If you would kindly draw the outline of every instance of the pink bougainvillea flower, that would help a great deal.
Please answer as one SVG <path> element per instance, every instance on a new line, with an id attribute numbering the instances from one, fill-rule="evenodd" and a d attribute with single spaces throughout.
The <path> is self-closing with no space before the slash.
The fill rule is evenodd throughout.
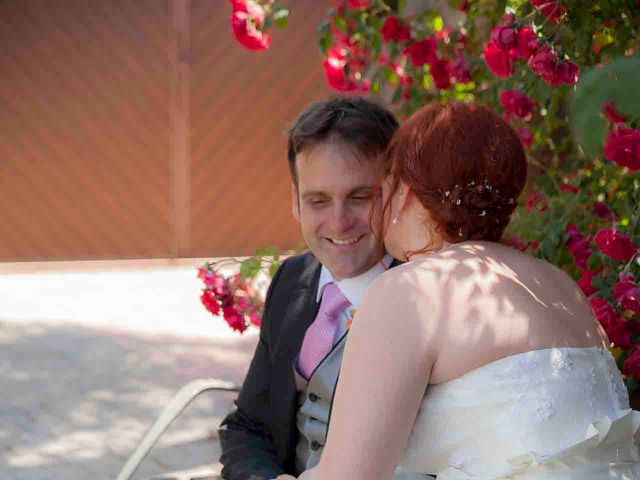
<path id="1" fill-rule="evenodd" d="M 214 315 L 218 315 L 219 313 L 220 307 L 218 299 L 215 296 L 210 290 L 203 290 L 200 298 L 201 302 L 208 311 Z"/>
<path id="2" fill-rule="evenodd" d="M 630 237 L 615 228 L 598 230 L 594 240 L 599 249 L 606 255 L 614 260 L 624 262 L 628 261 L 634 256 L 637 251 L 637 247 L 633 242 Z"/>
<path id="3" fill-rule="evenodd" d="M 491 32 L 490 38 L 492 42 L 496 44 L 501 50 L 507 51 L 517 47 L 518 43 L 518 37 L 517 30 L 513 26 L 497 25 Z"/>
<path id="4" fill-rule="evenodd" d="M 566 12 L 565 8 L 557 4 L 557 0 L 531 0 L 531 4 L 535 7 L 551 22 L 556 24 L 559 23 L 561 18 Z"/>
<path id="5" fill-rule="evenodd" d="M 384 42 L 389 42 L 393 41 L 400 42 L 404 41 L 409 40 L 411 31 L 409 27 L 404 25 L 399 21 L 397 17 L 390 16 L 385 19 L 385 21 L 381 30 L 382 37 Z"/>
<path id="6" fill-rule="evenodd" d="M 601 218 L 606 219 L 613 218 L 615 215 L 612 209 L 604 202 L 596 201 L 593 205 L 593 210 L 594 214 Z"/>
<path id="7" fill-rule="evenodd" d="M 494 42 L 490 41 L 485 46 L 483 50 L 483 55 L 485 62 L 492 73 L 501 78 L 509 78 L 514 72 L 515 67 L 511 53 L 502 49 Z"/>
<path id="8" fill-rule="evenodd" d="M 606 332 L 610 340 L 620 348 L 627 349 L 634 347 L 631 341 L 631 332 L 626 328 L 625 323 L 620 316 L 617 310 L 611 304 L 600 298 L 591 298 L 590 303 L 595 316 Z"/>
<path id="9" fill-rule="evenodd" d="M 519 28 L 517 35 L 517 49 L 518 57 L 522 59 L 529 60 L 537 51 L 539 47 L 538 39 L 532 28 L 526 26 Z"/>
<path id="10" fill-rule="evenodd" d="M 442 90 L 447 89 L 451 87 L 450 75 L 449 70 L 449 62 L 445 60 L 439 59 L 435 59 L 430 62 L 430 73 L 433 78 L 435 85 L 437 89 Z"/>
<path id="11" fill-rule="evenodd" d="M 467 83 L 472 80 L 471 73 L 471 64 L 461 55 L 459 55 L 451 61 L 449 65 L 450 75 L 455 78 L 458 83 Z"/>
<path id="12" fill-rule="evenodd" d="M 435 52 L 436 54 L 437 43 L 435 37 L 429 37 L 422 40 L 414 42 L 406 48 L 404 49 L 403 53 L 408 56 L 414 66 L 420 67 L 436 59 Z"/>
<path id="13" fill-rule="evenodd" d="M 623 371 L 626 375 L 633 376 L 637 379 L 640 379 L 640 350 L 636 350 L 624 361 Z"/>
<path id="14" fill-rule="evenodd" d="M 626 167 L 632 171 L 636 171 L 640 170 L 640 130 L 624 127 L 620 127 L 608 133 L 604 150 L 604 154 L 607 160 L 611 161 L 622 167 Z"/>
<path id="15" fill-rule="evenodd" d="M 249 50 L 258 51 L 268 49 L 271 43 L 271 39 L 268 33 L 262 31 L 264 23 L 265 15 L 263 7 L 250 0 L 230 0 L 232 7 L 231 23 L 233 35 L 239 43 Z"/>
<path id="16" fill-rule="evenodd" d="M 564 184 L 559 187 L 560 192 L 570 192 L 574 194 L 576 194 L 579 192 L 579 188 L 575 186 L 568 184 Z"/>
<path id="17" fill-rule="evenodd" d="M 569 224 L 566 229 L 567 239 L 565 242 L 566 247 L 574 258 L 575 265 L 584 270 L 587 266 L 587 261 L 593 252 L 590 247 L 590 237 L 585 237 L 582 235 L 574 224 Z"/>
<path id="18" fill-rule="evenodd" d="M 537 103 L 531 99 L 522 92 L 518 90 L 508 90 L 500 93 L 500 101 L 505 111 L 518 117 L 524 119 L 530 119 L 534 108 L 537 107 Z"/>
<path id="19" fill-rule="evenodd" d="M 591 296 L 597 291 L 592 285 L 592 281 L 602 270 L 589 271 L 591 270 L 584 270 L 581 277 L 577 283 L 580 288 L 587 297 Z"/>
<path id="20" fill-rule="evenodd" d="M 617 302 L 619 302 L 623 309 L 632 311 L 636 313 L 640 313 L 640 289 L 637 284 L 633 275 L 625 274 L 621 274 L 618 282 L 614 287 L 614 297 Z"/>

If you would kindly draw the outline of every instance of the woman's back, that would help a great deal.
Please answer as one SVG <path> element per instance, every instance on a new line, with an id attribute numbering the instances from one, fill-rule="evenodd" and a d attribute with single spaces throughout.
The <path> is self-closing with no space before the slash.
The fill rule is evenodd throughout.
<path id="1" fill-rule="evenodd" d="M 434 322 L 438 341 L 438 349 L 429 384 L 446 382 L 476 368 L 509 355 L 555 347 L 604 347 L 607 340 L 592 313 L 588 303 L 574 281 L 563 272 L 550 264 L 501 244 L 490 242 L 465 242 L 448 247 L 437 254 L 410 262 L 393 274 L 412 283 L 425 292 L 425 308 L 421 313 L 424 322 Z"/>

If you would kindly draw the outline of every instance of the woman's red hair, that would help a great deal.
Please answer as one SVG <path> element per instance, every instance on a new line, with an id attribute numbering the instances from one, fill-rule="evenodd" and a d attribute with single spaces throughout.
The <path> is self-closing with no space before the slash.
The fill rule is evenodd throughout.
<path id="1" fill-rule="evenodd" d="M 431 103 L 416 111 L 396 132 L 387 150 L 387 171 L 392 177 L 392 191 L 384 207 L 384 217 L 388 223 L 389 202 L 401 181 L 407 185 L 428 212 L 435 223 L 439 234 L 450 244 L 466 240 L 480 240 L 499 241 L 516 206 L 516 201 L 525 184 L 527 171 L 526 156 L 519 137 L 512 127 L 490 108 L 480 105 L 456 102 L 447 104 Z"/>

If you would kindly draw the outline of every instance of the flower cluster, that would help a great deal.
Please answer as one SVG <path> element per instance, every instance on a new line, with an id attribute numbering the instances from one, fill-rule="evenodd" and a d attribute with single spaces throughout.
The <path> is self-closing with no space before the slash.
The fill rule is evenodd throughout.
<path id="1" fill-rule="evenodd" d="M 217 271 L 216 264 L 208 263 L 198 269 L 198 277 L 204 284 L 200 299 L 204 307 L 214 316 L 219 316 L 221 312 L 223 317 L 231 329 L 243 333 L 251 325 L 260 326 L 261 320 L 262 301 L 259 294 L 250 281 L 237 274 L 227 277 Z"/>
<path id="2" fill-rule="evenodd" d="M 493 74 L 501 78 L 507 78 L 514 74 L 516 60 L 524 60 L 532 71 L 541 77 L 551 86 L 559 86 L 563 84 L 575 84 L 578 80 L 579 68 L 575 63 L 562 58 L 551 46 L 540 39 L 530 26 L 517 23 L 513 15 L 506 15 L 503 23 L 495 27 L 491 32 L 490 41 L 485 44 L 483 54 L 486 64 Z M 547 6 L 554 8 L 554 12 L 562 7 L 548 5 L 555 3 L 547 0 Z M 560 16 L 554 17 L 559 21 Z"/>
<path id="3" fill-rule="evenodd" d="M 239 44 L 252 51 L 261 51 L 269 48 L 272 40 L 269 31 L 270 25 L 274 24 L 282 28 L 287 26 L 288 11 L 286 8 L 278 6 L 272 1 L 267 2 L 263 5 L 259 0 L 229 0 L 232 8 L 232 12 L 230 20 L 232 33 Z"/>
<path id="4" fill-rule="evenodd" d="M 634 94 L 640 33 L 640 1 L 609 0 L 605 8 L 602 3 L 549 0 L 527 0 L 506 3 L 471 0 L 432 3 L 422 12 L 403 13 L 404 3 L 387 0 L 335 0 L 326 20 L 317 29 L 326 80 L 333 90 L 380 96 L 395 108 L 400 116 L 408 116 L 427 102 L 473 101 L 493 106 L 518 132 L 531 164 L 527 195 L 515 212 L 508 234 L 513 247 L 546 259 L 569 273 L 588 297 L 595 314 L 612 341 L 614 355 L 625 374 L 629 390 L 640 389 L 640 336 L 638 239 L 640 235 L 640 114 Z M 245 26 L 252 38 L 253 26 L 268 36 L 276 0 L 234 0 L 238 3 L 261 5 L 264 12 L 264 22 L 258 12 L 241 18 L 255 18 Z M 457 198 L 451 191 L 448 199 L 456 204 Z"/>

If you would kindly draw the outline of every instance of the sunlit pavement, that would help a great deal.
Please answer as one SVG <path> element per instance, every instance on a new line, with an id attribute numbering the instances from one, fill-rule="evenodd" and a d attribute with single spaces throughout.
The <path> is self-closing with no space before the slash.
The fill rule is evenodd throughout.
<path id="1" fill-rule="evenodd" d="M 242 381 L 257 340 L 256 330 L 240 335 L 230 331 L 223 321 L 208 314 L 199 303 L 200 282 L 196 277 L 196 261 L 137 261 L 28 264 L 0 264 L 0 480 L 111 479 L 115 477 L 129 454 L 177 389 L 196 378 L 213 377 L 238 383 Z M 133 478 L 138 478 L 210 464 L 216 469 L 219 447 L 214 433 L 221 417 L 232 408 L 233 393 L 210 393 L 198 398 L 164 435 Z"/>

